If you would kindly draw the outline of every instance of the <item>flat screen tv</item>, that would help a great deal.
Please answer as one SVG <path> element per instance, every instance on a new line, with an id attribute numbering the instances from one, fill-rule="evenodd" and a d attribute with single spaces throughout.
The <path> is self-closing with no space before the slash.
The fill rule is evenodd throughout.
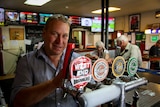
<path id="1" fill-rule="evenodd" d="M 20 23 L 23 24 L 38 24 L 38 14 L 33 12 L 20 12 Z"/>
<path id="2" fill-rule="evenodd" d="M 94 17 L 92 20 L 91 32 L 101 32 L 101 17 Z M 109 17 L 108 20 L 108 32 L 114 32 L 115 28 L 115 18 L 111 17 Z M 106 22 L 104 19 L 104 26 L 106 23 Z M 105 30 L 105 26 L 104 27 Z"/>
<path id="3" fill-rule="evenodd" d="M 11 25 L 14 24 L 19 24 L 19 20 L 20 22 L 19 17 L 19 12 L 12 10 L 5 10 L 5 24 L 8 24 L 6 25 L 11 24 Z"/>
<path id="4" fill-rule="evenodd" d="M 92 20 L 91 32 L 101 32 L 101 17 L 94 17 Z"/>
<path id="5" fill-rule="evenodd" d="M 92 25 L 92 19 L 90 18 L 83 18 L 82 16 L 81 21 L 81 26 L 87 26 L 91 27 Z"/>
<path id="6" fill-rule="evenodd" d="M 39 14 L 39 24 L 46 24 L 46 20 L 47 21 L 49 17 L 53 16 L 53 14 L 40 13 Z"/>
<path id="7" fill-rule="evenodd" d="M 115 18 L 111 17 L 109 17 L 108 20 L 108 32 L 114 32 L 115 28 Z"/>
<path id="8" fill-rule="evenodd" d="M 0 8 L 0 26 L 3 26 L 4 24 L 4 9 L 2 8 Z"/>

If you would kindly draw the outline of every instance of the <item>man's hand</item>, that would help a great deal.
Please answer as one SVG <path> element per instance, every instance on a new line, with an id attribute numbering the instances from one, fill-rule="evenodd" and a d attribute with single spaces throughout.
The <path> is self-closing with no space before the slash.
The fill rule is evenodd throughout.
<path id="1" fill-rule="evenodd" d="M 56 75 L 54 79 L 53 77 L 52 83 L 53 82 L 56 88 L 60 88 L 63 87 L 64 81 L 64 73 L 63 75 L 64 72 L 62 70 L 58 73 L 57 77 Z"/>

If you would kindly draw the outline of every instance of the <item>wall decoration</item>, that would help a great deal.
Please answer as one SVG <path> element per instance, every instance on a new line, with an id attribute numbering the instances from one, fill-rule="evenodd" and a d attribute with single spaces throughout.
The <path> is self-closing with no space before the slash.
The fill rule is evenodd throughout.
<path id="1" fill-rule="evenodd" d="M 136 31 L 140 31 L 140 14 L 132 14 L 134 15 L 129 15 L 129 31 L 133 32 Z"/>
<path id="2" fill-rule="evenodd" d="M 10 40 L 24 40 L 24 29 L 22 28 L 9 28 Z"/>

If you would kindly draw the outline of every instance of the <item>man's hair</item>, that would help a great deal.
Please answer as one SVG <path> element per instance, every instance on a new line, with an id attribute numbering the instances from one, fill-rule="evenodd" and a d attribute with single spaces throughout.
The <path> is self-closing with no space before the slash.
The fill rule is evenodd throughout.
<path id="1" fill-rule="evenodd" d="M 160 40 L 159 39 L 156 43 L 156 44 L 160 44 Z"/>
<path id="2" fill-rule="evenodd" d="M 122 41 L 122 40 L 126 42 L 128 42 L 128 37 L 124 35 L 122 35 L 116 39 L 118 40 L 116 41 Z"/>
<path id="3" fill-rule="evenodd" d="M 49 17 L 46 23 L 45 28 L 47 28 L 50 22 L 52 22 L 54 20 L 63 21 L 61 22 L 67 23 L 70 27 L 71 23 L 68 17 L 61 14 L 54 14 L 53 16 Z"/>

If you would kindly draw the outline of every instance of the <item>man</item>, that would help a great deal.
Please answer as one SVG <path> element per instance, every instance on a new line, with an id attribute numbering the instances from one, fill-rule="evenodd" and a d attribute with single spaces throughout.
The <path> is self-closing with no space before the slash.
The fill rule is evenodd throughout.
<path id="1" fill-rule="evenodd" d="M 137 59 L 138 61 L 138 66 L 141 67 L 142 63 L 142 59 L 141 52 L 138 46 L 136 45 L 132 45 L 134 44 L 129 43 L 128 37 L 124 35 L 121 35 L 121 36 L 117 38 L 117 46 L 120 48 L 117 48 L 116 52 L 116 56 L 122 56 L 127 62 L 129 59 L 129 58 L 133 57 Z"/>
<path id="2" fill-rule="evenodd" d="M 149 57 L 151 58 L 156 57 L 160 57 L 160 40 L 158 40 L 155 45 L 152 46 L 149 51 Z M 160 66 L 159 61 L 151 61 L 151 65 L 150 68 L 153 69 L 159 70 L 160 68 Z"/>
<path id="3" fill-rule="evenodd" d="M 77 105 L 75 101 L 72 96 L 68 94 L 64 97 L 64 92 L 62 88 L 63 86 L 63 77 L 64 77 L 62 69 L 67 45 L 69 37 L 70 25 L 68 18 L 60 14 L 55 14 L 47 20 L 46 26 L 44 27 L 43 34 L 44 45 L 38 50 L 32 52 L 28 54 L 19 61 L 16 71 L 16 74 L 15 79 L 13 84 L 13 88 L 11 96 L 11 102 L 12 106 L 17 107 L 26 107 L 30 106 L 35 107 L 72 107 L 77 107 Z M 72 59 L 73 59 L 79 56 L 79 54 L 73 53 L 72 55 Z"/>

